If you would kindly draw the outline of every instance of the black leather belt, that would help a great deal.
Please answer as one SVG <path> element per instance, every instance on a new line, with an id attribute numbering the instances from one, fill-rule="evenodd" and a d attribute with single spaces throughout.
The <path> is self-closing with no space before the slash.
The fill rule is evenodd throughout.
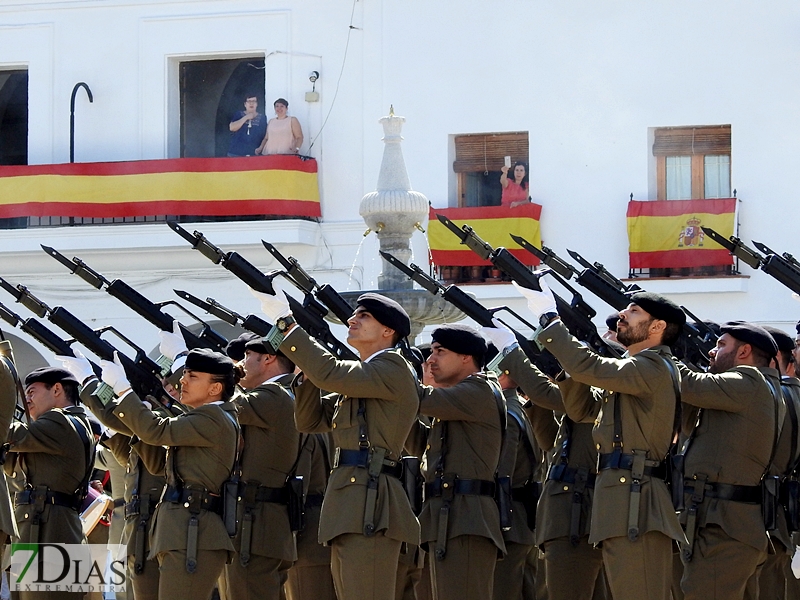
<path id="1" fill-rule="evenodd" d="M 762 494 L 760 485 L 753 486 L 737 485 L 721 483 L 706 483 L 704 486 L 704 497 L 754 504 L 761 504 Z M 694 487 L 698 482 L 693 479 L 688 479 L 684 481 L 684 493 L 691 495 L 694 493 Z"/>
<path id="2" fill-rule="evenodd" d="M 314 507 L 318 507 L 322 506 L 324 498 L 324 494 L 308 494 L 306 497 L 304 506 L 307 508 Z"/>
<path id="3" fill-rule="evenodd" d="M 192 487 L 178 488 L 171 486 L 167 486 L 162 497 L 162 501 L 178 504 L 182 504 L 193 513 L 205 510 L 213 512 L 222 515 L 223 504 L 221 496 L 212 494 L 206 489 L 194 488 Z"/>
<path id="4" fill-rule="evenodd" d="M 134 496 L 131 501 L 125 504 L 125 518 L 127 519 L 131 517 L 139 516 L 141 513 L 141 501 L 138 496 Z M 149 507 L 149 515 L 153 514 L 158 501 L 157 497 L 148 501 Z"/>
<path id="5" fill-rule="evenodd" d="M 570 467 L 564 464 L 557 464 L 551 466 L 547 474 L 547 480 L 557 481 L 567 483 L 575 483 L 578 472 L 578 469 Z M 593 488 L 596 480 L 596 475 L 592 473 L 587 473 L 586 480 L 586 487 Z"/>
<path id="6" fill-rule="evenodd" d="M 616 453 L 600 454 L 598 457 L 598 471 L 603 470 L 614 469 L 631 470 L 633 465 L 634 455 L 615 452 Z M 650 460 L 646 460 L 643 474 L 655 478 L 666 479 L 666 466 L 662 461 Z"/>
<path id="7" fill-rule="evenodd" d="M 488 496 L 493 497 L 495 493 L 495 482 L 491 481 L 475 479 L 456 479 L 454 485 L 453 493 L 463 495 L 471 495 Z M 442 479 L 438 478 L 432 482 L 426 483 L 425 488 L 426 499 L 442 495 Z"/>
<path id="8" fill-rule="evenodd" d="M 66 507 L 76 511 L 80 510 L 81 502 L 77 500 L 74 494 L 60 493 L 62 492 L 47 491 L 44 495 L 44 504 L 47 504 Z M 14 501 L 15 506 L 24 505 L 36 504 L 39 499 L 40 492 L 36 490 L 26 490 L 15 493 Z"/>
<path id="9" fill-rule="evenodd" d="M 337 448 L 334 457 L 333 468 L 344 466 L 351 466 L 368 468 L 370 455 L 369 450 L 350 450 Z M 382 468 L 381 473 L 394 477 L 399 479 L 402 475 L 402 463 L 399 461 L 385 459 Z"/>
<path id="10" fill-rule="evenodd" d="M 288 491 L 285 487 L 276 488 L 258 485 L 255 489 L 255 492 L 251 501 L 261 503 L 265 502 L 269 503 L 288 504 Z M 239 495 L 247 501 L 250 501 L 250 488 L 244 480 L 239 483 Z"/>

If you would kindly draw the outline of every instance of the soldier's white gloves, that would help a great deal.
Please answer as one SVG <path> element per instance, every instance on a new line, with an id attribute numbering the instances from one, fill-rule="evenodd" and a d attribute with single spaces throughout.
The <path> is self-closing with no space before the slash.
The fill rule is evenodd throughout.
<path id="1" fill-rule="evenodd" d="M 100 364 L 102 371 L 102 380 L 112 388 L 117 396 L 121 397 L 122 393 L 131 389 L 131 385 L 127 378 L 125 371 L 121 363 L 117 352 L 115 350 L 114 355 L 114 362 L 102 360 Z"/>
<path id="2" fill-rule="evenodd" d="M 540 277 L 539 282 L 542 291 L 536 291 L 520 286 L 516 282 L 512 282 L 516 288 L 527 300 L 528 308 L 535 316 L 537 321 L 541 315 L 550 312 L 557 312 L 556 303 L 552 292 L 544 279 Z"/>
<path id="3" fill-rule="evenodd" d="M 493 327 L 481 327 L 480 331 L 488 340 L 494 344 L 498 351 L 502 353 L 505 349 L 517 342 L 515 334 L 507 327 L 497 319 L 492 318 Z"/>
<path id="4" fill-rule="evenodd" d="M 74 349 L 74 356 L 57 355 L 55 358 L 61 362 L 65 370 L 69 371 L 81 385 L 89 377 L 94 376 L 94 372 L 90 363 L 78 349 Z"/>
<path id="5" fill-rule="evenodd" d="M 167 358 L 174 361 L 178 355 L 187 352 L 189 352 L 181 331 L 179 322 L 174 319 L 173 326 L 173 332 L 159 331 L 160 342 L 159 349 L 160 353 Z"/>
<path id="6" fill-rule="evenodd" d="M 291 314 L 291 309 L 284 293 L 279 289 L 275 295 L 266 294 L 254 290 L 250 287 L 250 292 L 254 297 L 260 301 L 262 313 L 267 316 L 271 323 L 275 323 L 279 318 L 287 316 Z"/>

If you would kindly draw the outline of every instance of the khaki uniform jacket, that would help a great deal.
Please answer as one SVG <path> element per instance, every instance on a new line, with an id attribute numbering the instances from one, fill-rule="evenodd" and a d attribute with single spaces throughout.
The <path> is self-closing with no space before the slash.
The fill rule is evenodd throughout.
<path id="1" fill-rule="evenodd" d="M 13 420 L 18 394 L 17 382 L 15 378 L 16 371 L 8 358 L 0 360 L 0 432 L 7 432 Z M 5 545 L 8 536 L 18 537 L 16 521 L 14 517 L 14 511 L 8 486 L 4 472 L 0 469 L 0 545 Z"/>
<path id="2" fill-rule="evenodd" d="M 590 394 L 588 388 L 569 379 L 561 384 L 561 389 L 530 362 L 522 351 L 517 348 L 509 353 L 500 364 L 520 386 L 532 402 L 541 407 L 561 413 L 565 412 L 563 394 Z M 537 509 L 536 530 L 536 545 L 541 546 L 548 541 L 571 536 L 574 483 L 551 480 L 545 481 Z M 569 437 L 569 450 L 567 462 L 571 469 L 586 469 L 588 474 L 597 474 L 597 450 L 592 436 L 593 424 L 572 422 L 566 415 L 562 415 L 554 442 L 550 444 L 547 460 L 548 467 L 561 461 L 560 457 L 565 440 Z M 581 516 L 578 534 L 582 537 L 589 534 L 594 488 L 586 486 L 582 496 Z"/>
<path id="3" fill-rule="evenodd" d="M 282 488 L 296 461 L 300 444 L 299 435 L 294 426 L 294 404 L 292 395 L 283 386 L 276 382 L 265 383 L 234 398 L 244 443 L 240 461 L 242 481 L 273 488 Z M 253 512 L 252 533 L 250 553 L 293 562 L 297 558 L 294 535 L 290 528 L 287 505 L 270 502 L 258 502 Z M 242 521 L 244 510 L 243 497 L 237 506 L 238 530 L 233 544 L 237 552 L 241 551 Z"/>
<path id="4" fill-rule="evenodd" d="M 428 439 L 426 483 L 436 480 L 436 470 L 442 451 L 441 435 L 443 422 L 447 422 L 447 446 L 443 473 L 454 473 L 461 479 L 494 480 L 501 451 L 501 424 L 497 404 L 492 389 L 483 375 L 471 375 L 458 384 L 447 388 L 433 388 L 421 386 L 420 414 L 434 418 Z M 500 526 L 498 507 L 492 497 L 456 494 L 451 504 L 448 525 L 448 540 L 464 534 L 489 538 L 504 555 L 505 547 Z M 440 509 L 443 502 L 441 497 L 425 498 L 420 518 L 423 545 L 437 541 Z"/>
<path id="5" fill-rule="evenodd" d="M 309 433 L 332 431 L 334 447 L 350 450 L 359 450 L 358 398 L 364 398 L 369 441 L 372 446 L 387 449 L 387 459 L 399 460 L 407 437 L 416 417 L 418 402 L 416 378 L 410 365 L 397 350 L 387 350 L 373 357 L 368 362 L 340 360 L 314 341 L 300 327 L 295 327 L 284 340 L 280 348 L 303 372 L 306 381 L 295 387 L 295 419 L 298 431 Z M 320 520 L 319 541 L 324 544 L 344 533 L 363 533 L 368 477 L 367 468 L 343 466 L 333 469 L 327 487 Z M 412 544 L 419 544 L 419 524 L 412 511 L 400 480 L 383 473 L 379 478 L 374 519 L 375 531 L 383 530 L 386 537 Z M 321 394 L 322 389 L 334 394 Z"/>
<path id="6" fill-rule="evenodd" d="M 672 438 L 676 400 L 673 381 L 664 359 L 671 360 L 669 347 L 657 346 L 623 359 L 602 358 L 584 346 L 570 334 L 561 322 L 557 321 L 538 333 L 538 339 L 558 360 L 575 381 L 587 387 L 585 393 L 568 393 L 563 397 L 569 418 L 577 422 L 595 422 L 593 437 L 599 454 L 611 453 L 613 449 L 614 407 L 618 401 L 622 424 L 623 452 L 644 451 L 649 460 L 662 461 L 668 452 Z M 630 470 L 608 469 L 598 472 L 593 503 L 589 543 L 597 543 L 609 538 L 627 536 L 630 500 Z M 685 537 L 673 508 L 670 493 L 664 481 L 646 475 L 642 478 L 638 523 L 640 536 L 651 531 L 659 531 L 677 541 L 685 543 Z"/>
<path id="7" fill-rule="evenodd" d="M 786 413 L 774 460 L 770 468 L 769 475 L 777 475 L 782 478 L 788 475 L 793 465 L 794 457 L 791 457 L 792 436 L 794 436 L 796 452 L 800 449 L 800 427 L 793 429 L 788 407 Z M 784 397 L 786 404 L 792 403 L 800 421 L 800 378 L 783 376 L 781 380 Z M 784 510 L 779 508 L 777 516 L 777 528 L 769 531 L 771 539 L 778 539 L 785 547 L 791 550 L 794 546 Z"/>
<path id="8" fill-rule="evenodd" d="M 166 484 L 165 467 L 166 449 L 161 446 L 152 446 L 142 443 L 133 433 L 113 412 L 114 403 L 104 406 L 93 393 L 100 383 L 98 379 L 90 378 L 81 389 L 80 396 L 82 401 L 102 424 L 110 429 L 119 433 L 102 442 L 113 454 L 118 463 L 125 466 L 124 489 L 123 496 L 126 503 L 130 503 L 135 495 L 148 504 L 154 505 L 160 498 Z M 135 553 L 136 529 L 139 523 L 139 516 L 133 514 L 125 520 L 122 541 L 127 544 L 127 551 L 130 556 Z M 153 408 L 162 416 L 167 416 L 165 411 L 157 406 Z M 145 539 L 145 552 L 148 551 L 149 540 Z"/>
<path id="9" fill-rule="evenodd" d="M 708 476 L 708 481 L 750 486 L 758 485 L 767 468 L 772 449 L 775 432 L 775 401 L 765 380 L 770 377 L 777 390 L 779 384 L 778 373 L 775 369 L 739 366 L 720 374 L 696 373 L 682 367 L 682 396 L 685 403 L 704 409 L 699 425 L 696 429 L 685 458 L 685 475 L 688 480 L 699 473 Z M 760 551 L 767 552 L 768 542 L 759 505 L 708 498 L 698 508 L 697 525 L 701 527 L 711 524 L 718 525 L 731 537 Z M 681 514 L 681 521 L 686 523 L 688 510 Z M 691 500 L 687 495 L 687 509 Z"/>
<path id="10" fill-rule="evenodd" d="M 236 428 L 231 418 L 235 418 L 235 407 L 231 402 L 204 405 L 179 416 L 169 418 L 159 417 L 146 407 L 134 392 L 129 392 L 115 403 L 114 414 L 124 423 L 146 444 L 168 446 L 167 463 L 173 462 L 174 470 L 167 473 L 168 484 L 173 485 L 182 482 L 187 485 L 201 486 L 219 496 L 223 484 L 231 475 L 238 441 Z M 163 552 L 186 549 L 190 511 L 181 504 L 162 502 L 157 507 L 151 523 L 150 554 L 151 559 Z M 199 513 L 198 550 L 234 550 L 221 517 L 215 513 L 203 510 Z"/>
<path id="11" fill-rule="evenodd" d="M 536 470 L 542 459 L 541 450 L 535 443 L 531 446 L 525 427 L 529 430 L 531 439 L 533 438 L 532 427 L 522 408 L 516 389 L 508 389 L 503 391 L 508 413 L 505 441 L 500 457 L 497 469 L 498 476 L 511 476 L 511 485 L 512 489 L 522 488 L 526 483 L 535 482 Z M 534 533 L 528 526 L 526 508 L 522 502 L 514 501 L 512 505 L 512 521 L 510 530 L 502 533 L 505 542 L 509 542 L 532 546 L 534 542 Z M 515 415 L 523 415 L 522 428 Z"/>
<path id="12" fill-rule="evenodd" d="M 67 415 L 74 416 L 84 428 L 93 450 L 94 437 L 88 422 L 86 413 L 82 407 L 72 406 L 63 409 L 54 408 L 44 413 L 35 421 L 29 424 L 17 423 L 12 424 L 9 433 L 10 452 L 21 454 L 17 467 L 22 469 L 26 478 L 26 487 L 48 486 L 49 491 L 72 494 L 78 489 L 87 473 L 84 444 Z M 19 542 L 86 543 L 78 512 L 69 507 L 46 504 L 41 519 L 38 540 L 30 539 L 33 514 L 32 505 L 24 504 L 16 507 L 15 513 L 19 531 Z"/>
<path id="13" fill-rule="evenodd" d="M 297 560 L 294 564 L 299 567 L 322 565 L 330 565 L 330 547 L 321 544 L 318 540 L 318 534 L 321 511 L 321 505 L 311 505 L 308 497 L 316 497 L 324 495 L 333 458 L 330 452 L 332 445 L 331 435 L 327 433 L 303 434 L 303 440 L 301 446 L 301 451 L 296 471 L 297 475 L 303 476 L 306 501 L 305 514 L 305 526 L 303 530 L 296 533 L 297 555 Z"/>

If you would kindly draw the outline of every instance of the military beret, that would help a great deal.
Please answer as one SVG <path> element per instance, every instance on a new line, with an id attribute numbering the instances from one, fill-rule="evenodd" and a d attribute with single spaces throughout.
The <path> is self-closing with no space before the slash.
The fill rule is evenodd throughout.
<path id="1" fill-rule="evenodd" d="M 258 335 L 251 332 L 244 332 L 228 343 L 225 349 L 225 353 L 232 359 L 237 362 L 242 360 L 245 355 L 245 345 L 252 340 L 259 339 Z"/>
<path id="2" fill-rule="evenodd" d="M 410 318 L 406 312 L 399 303 L 385 296 L 371 292 L 360 295 L 355 303 L 365 309 L 379 322 L 383 325 L 392 329 L 399 334 L 401 338 L 406 338 L 410 333 Z"/>
<path id="3" fill-rule="evenodd" d="M 619 318 L 619 313 L 615 312 L 608 316 L 605 321 L 607 328 L 612 331 L 616 331 Z"/>
<path id="4" fill-rule="evenodd" d="M 721 331 L 723 334 L 727 333 L 736 339 L 759 349 L 774 357 L 778 351 L 778 347 L 773 337 L 763 328 L 755 324 L 742 321 L 731 321 L 721 325 Z"/>
<path id="5" fill-rule="evenodd" d="M 763 328 L 771 335 L 775 342 L 779 351 L 790 352 L 794 350 L 795 346 L 794 339 L 788 334 L 782 330 L 771 326 L 764 326 Z"/>
<path id="6" fill-rule="evenodd" d="M 487 343 L 486 339 L 471 327 L 461 324 L 445 324 L 434 330 L 432 334 L 432 343 L 437 343 L 449 350 L 461 354 L 470 355 L 476 357 L 479 363 L 482 363 L 487 351 Z"/>
<path id="7" fill-rule="evenodd" d="M 637 292 L 630 297 L 630 302 L 639 306 L 649 313 L 654 318 L 683 326 L 686 320 L 686 316 L 683 310 L 676 304 L 670 300 L 657 294 L 649 292 Z"/>
<path id="8" fill-rule="evenodd" d="M 56 383 L 62 383 L 67 382 L 77 384 L 79 383 L 71 373 L 63 368 L 55 367 L 42 367 L 29 373 L 25 379 L 25 385 L 26 387 L 34 383 L 40 382 L 48 386 L 52 386 Z"/>
<path id="9" fill-rule="evenodd" d="M 225 355 L 211 350 L 203 348 L 190 350 L 187 356 L 184 368 L 193 371 L 203 372 L 216 375 L 227 375 L 234 372 L 234 363 L 232 359 Z"/>

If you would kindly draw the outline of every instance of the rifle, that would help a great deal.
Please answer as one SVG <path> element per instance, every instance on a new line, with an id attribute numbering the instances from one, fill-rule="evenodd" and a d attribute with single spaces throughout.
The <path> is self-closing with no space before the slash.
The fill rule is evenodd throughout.
<path id="1" fill-rule="evenodd" d="M 551 273 L 550 269 L 534 273 L 510 252 L 504 248 L 495 248 L 478 236 L 470 226 L 466 225 L 459 228 L 445 217 L 437 215 L 440 221 L 462 240 L 462 244 L 466 245 L 482 258 L 491 262 L 495 266 L 503 271 L 517 283 L 523 287 L 541 291 L 538 279 L 546 273 Z M 552 273 L 557 280 L 572 293 L 572 301 L 568 302 L 556 294 L 554 296 L 558 312 L 569 331 L 578 338 L 587 343 L 599 354 L 612 357 L 620 357 L 619 353 L 614 349 L 600 336 L 591 320 L 597 313 L 584 301 L 582 296 L 557 273 Z"/>
<path id="2" fill-rule="evenodd" d="M 478 236 L 470 226 L 465 224 L 460 228 L 443 215 L 436 214 L 437 219 L 461 240 L 461 244 L 465 245 L 483 259 L 488 260 L 495 266 L 500 269 L 519 284 L 537 291 L 541 291 L 538 281 L 538 276 L 534 275 L 531 270 L 506 249 L 502 247 L 494 248 Z"/>
<path id="3" fill-rule="evenodd" d="M 274 245 L 262 240 L 263 245 L 284 268 L 288 279 L 306 294 L 312 294 L 330 310 L 343 324 L 348 325 L 348 321 L 353 314 L 354 309 L 330 284 L 319 285 L 300 265 L 294 257 L 285 257 Z"/>
<path id="4" fill-rule="evenodd" d="M 745 245 L 739 238 L 732 236 L 727 239 L 710 227 L 701 227 L 705 234 L 754 269 L 760 269 L 794 292 L 800 294 L 800 263 L 789 253 L 778 254 L 762 243 L 753 241 L 753 245 L 766 255 L 761 254 Z"/>
<path id="5" fill-rule="evenodd" d="M 160 309 L 165 305 L 174 304 L 193 317 L 197 318 L 174 301 L 168 301 L 161 303 L 155 303 L 149 300 L 126 283 L 119 279 L 109 280 L 76 257 L 71 260 L 53 248 L 42 245 L 42 249 L 52 257 L 82 279 L 97 289 L 104 290 L 127 306 L 150 323 L 163 331 L 172 332 L 176 319 Z M 197 319 L 204 326 L 198 336 L 179 323 L 182 334 L 188 348 L 209 348 L 216 351 L 223 351 L 228 341 L 206 323 Z"/>
<path id="6" fill-rule="evenodd" d="M 20 303 L 41 318 L 46 318 L 71 336 L 94 354 L 104 360 L 113 361 L 116 352 L 134 391 L 142 398 L 152 396 L 167 407 L 171 406 L 173 401 L 163 388 L 161 381 L 163 373 L 161 367 L 147 356 L 144 351 L 111 327 L 94 330 L 62 306 L 52 308 L 37 298 L 23 285 L 14 286 L 4 279 L 0 277 L 0 286 L 12 295 Z M 64 341 L 39 323 L 33 330 L 38 335 L 46 330 L 40 341 L 53 351 L 70 356 L 75 356 L 70 342 Z M 127 356 L 102 337 L 102 333 L 110 331 L 120 338 L 136 352 L 134 360 Z M 0 311 L 0 316 L 7 317 L 21 321 L 19 317 L 6 309 L 7 316 Z M 97 365 L 92 364 L 93 371 L 100 376 L 101 370 Z"/>
<path id="7" fill-rule="evenodd" d="M 173 290 L 180 298 L 189 302 L 205 310 L 210 314 L 233 326 L 240 326 L 245 329 L 263 337 L 267 335 L 272 328 L 271 324 L 257 316 L 252 315 L 243 316 L 222 305 L 212 298 L 207 298 L 205 301 L 187 292 L 180 290 Z"/>
<path id="8" fill-rule="evenodd" d="M 492 321 L 497 313 L 506 311 L 533 330 L 537 327 L 531 324 L 512 310 L 504 306 L 492 308 L 486 308 L 471 296 L 453 284 L 446 286 L 431 277 L 415 264 L 406 265 L 391 254 L 379 250 L 380 255 L 387 261 L 434 296 L 439 296 L 453 305 L 481 326 L 491 327 L 495 326 Z M 560 366 L 554 356 L 545 350 L 540 351 L 537 346 L 520 333 L 512 329 L 522 350 L 530 360 L 546 373 L 554 375 L 561 370 Z"/>
<path id="9" fill-rule="evenodd" d="M 622 310 L 630 304 L 630 295 L 644 290 L 637 285 L 626 285 L 612 274 L 600 263 L 591 263 L 576 252 L 568 250 L 569 254 L 585 268 L 580 271 L 559 257 L 549 248 L 538 248 L 523 238 L 512 234 L 512 238 L 521 246 L 539 258 L 545 264 L 552 267 L 550 263 L 565 265 L 578 283 L 618 311 Z M 693 319 L 695 323 L 685 323 L 680 337 L 673 347 L 674 355 L 689 365 L 705 370 L 709 364 L 708 353 L 715 345 L 717 337 L 712 330 L 684 307 L 681 307 L 687 315 Z"/>
<path id="10" fill-rule="evenodd" d="M 275 271 L 265 274 L 236 252 L 225 253 L 206 239 L 201 232 L 195 231 L 193 235 L 175 222 L 168 222 L 169 227 L 190 243 L 193 247 L 216 264 L 220 264 L 238 278 L 254 290 L 264 293 L 275 295 L 275 290 L 271 282 L 279 275 L 284 275 L 283 271 Z M 329 311 L 310 293 L 306 293 L 302 304 L 291 296 L 287 295 L 290 308 L 299 326 L 340 359 L 357 360 L 356 354 L 333 335 L 324 319 Z M 296 285 L 292 277 L 287 279 Z"/>

